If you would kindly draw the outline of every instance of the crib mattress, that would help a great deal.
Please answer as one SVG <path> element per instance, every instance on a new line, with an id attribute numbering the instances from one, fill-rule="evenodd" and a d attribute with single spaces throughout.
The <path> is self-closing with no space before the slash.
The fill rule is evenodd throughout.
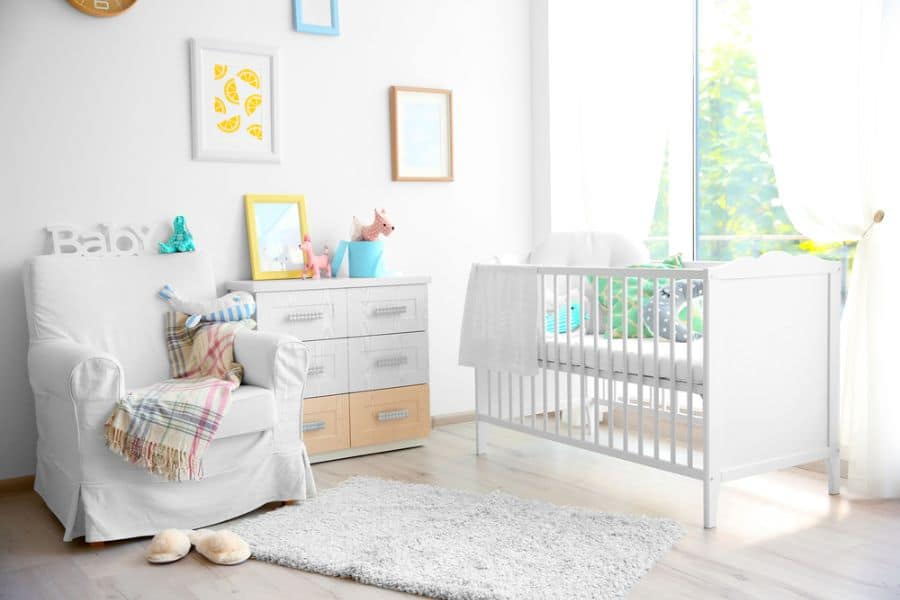
<path id="1" fill-rule="evenodd" d="M 625 350 L 621 339 L 613 339 L 612 344 L 612 354 L 613 372 L 623 373 L 627 355 L 627 372 L 632 375 L 641 375 L 641 361 L 643 365 L 643 375 L 652 377 L 659 373 L 660 379 L 670 380 L 672 369 L 670 354 L 670 344 L 674 352 L 676 382 L 688 383 L 691 371 L 688 366 L 688 343 L 671 343 L 667 340 L 659 340 L 658 351 L 658 360 L 654 361 L 653 339 L 643 339 L 643 362 L 640 360 L 638 339 L 628 339 Z M 539 349 L 539 358 L 544 359 L 546 351 L 546 366 L 553 369 L 558 362 L 561 366 L 570 364 L 579 367 L 583 364 L 589 368 L 598 368 L 604 371 L 608 368 L 608 348 L 606 339 L 598 337 L 597 344 L 599 348 L 595 348 L 593 335 L 584 334 L 584 358 L 582 362 L 582 352 L 578 333 L 571 334 L 571 342 L 567 344 L 566 335 L 555 336 L 551 333 L 546 335 L 545 342 Z M 703 340 L 694 340 L 691 357 L 694 385 L 703 385 Z"/>

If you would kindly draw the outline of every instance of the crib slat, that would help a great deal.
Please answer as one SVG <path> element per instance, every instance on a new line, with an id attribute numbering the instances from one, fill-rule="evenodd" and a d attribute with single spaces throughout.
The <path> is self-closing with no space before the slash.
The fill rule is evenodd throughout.
<path id="1" fill-rule="evenodd" d="M 702 415 L 704 442 L 703 453 L 703 469 L 704 475 L 708 477 L 710 470 L 710 459 L 709 455 L 710 449 L 709 413 L 710 405 L 708 393 L 710 380 L 708 366 L 709 366 L 710 330 L 710 299 L 709 294 L 710 288 L 708 276 L 703 281 L 704 285 L 703 296 L 704 294 L 703 311 L 703 358 L 702 362 L 703 366 L 703 387 L 701 399 L 702 405 Z"/>
<path id="2" fill-rule="evenodd" d="M 558 287 L 558 276 L 554 274 L 553 279 L 553 283 L 554 329 L 553 333 L 556 350 L 556 356 L 554 378 L 554 403 L 555 407 L 554 430 L 557 435 L 559 434 L 560 400 L 559 394 L 560 356 L 561 347 L 559 336 L 559 310 L 557 293 Z"/>
<path id="3" fill-rule="evenodd" d="M 570 275 L 566 275 L 565 309 L 564 316 L 566 323 L 566 393 L 567 403 L 566 407 L 567 413 L 567 434 L 570 439 L 572 436 L 572 358 L 574 353 L 572 349 L 571 338 L 572 320 L 569 313 L 571 304 L 569 301 L 569 291 L 571 288 Z"/>
<path id="4" fill-rule="evenodd" d="M 508 421 L 513 422 L 513 377 L 511 372 L 507 372 L 507 385 L 508 413 L 507 417 Z"/>
<path id="5" fill-rule="evenodd" d="M 644 370 L 643 337 L 644 319 L 643 296 L 643 277 L 638 277 L 638 321 L 637 325 L 638 333 L 638 370 L 639 374 L 638 395 L 638 453 L 644 455 L 643 426 L 643 412 Z"/>
<path id="6" fill-rule="evenodd" d="M 628 303 L 628 278 L 623 276 L 622 297 L 622 324 L 623 328 L 622 335 L 623 362 L 622 381 L 623 407 L 624 411 L 623 422 L 623 448 L 624 452 L 628 453 L 629 443 L 629 375 L 630 371 L 629 366 L 628 338 L 629 334 Z"/>
<path id="7" fill-rule="evenodd" d="M 659 385 L 660 381 L 659 372 L 659 300 L 659 285 L 658 278 L 654 278 L 654 283 L 653 294 L 654 306 L 653 308 L 655 317 L 653 343 L 654 386 L 653 391 L 654 415 L 654 458 L 659 459 L 659 431 L 660 421 L 659 408 L 660 392 Z"/>
<path id="8" fill-rule="evenodd" d="M 489 369 L 487 369 L 487 412 L 488 416 L 493 416 L 493 411 L 492 406 L 493 402 L 492 397 L 492 371 Z"/>
<path id="9" fill-rule="evenodd" d="M 593 334 L 595 357 L 594 365 L 598 374 L 600 370 L 599 351 L 598 337 L 600 324 L 599 321 L 600 316 L 599 305 L 599 276 L 594 276 L 593 305 Z M 592 415 L 591 415 L 594 434 L 594 444 L 599 445 L 599 412 L 600 400 L 599 393 L 600 389 L 599 386 L 600 376 L 594 376 L 594 398 L 592 404 L 594 408 Z"/>
<path id="10" fill-rule="evenodd" d="M 519 393 L 518 397 L 519 401 L 519 407 L 520 411 L 519 416 L 519 423 L 524 425 L 524 376 L 519 375 Z"/>
<path id="11" fill-rule="evenodd" d="M 545 319 L 539 325 L 543 342 L 542 394 L 543 422 L 543 431 L 546 432 L 548 424 L 547 418 L 548 406 L 548 393 L 547 376 L 549 356 L 549 344 L 546 331 Z M 540 275 L 541 310 L 546 311 L 546 276 Z"/>
<path id="12" fill-rule="evenodd" d="M 692 290 L 693 280 L 688 278 L 686 291 L 687 303 L 687 362 L 688 374 L 687 407 L 688 420 L 687 439 L 687 461 L 688 467 L 693 468 L 693 396 L 694 382 L 692 357 L 693 341 L 693 329 L 692 325 L 693 313 Z"/>
<path id="13" fill-rule="evenodd" d="M 612 348 L 613 330 L 613 276 L 607 277 L 607 297 L 608 313 L 607 336 L 607 410 L 608 447 L 613 450 L 614 444 L 614 439 L 613 435 L 614 421 L 613 402 L 614 397 L 613 356 Z"/>
<path id="14" fill-rule="evenodd" d="M 670 463 L 676 463 L 676 422 L 675 418 L 678 402 L 675 371 L 676 366 L 675 349 L 675 289 L 675 277 L 669 277 L 670 303 L 670 320 L 668 329 L 669 335 L 669 347 L 670 369 L 669 373 L 670 385 L 669 407 L 670 415 Z"/>
<path id="15" fill-rule="evenodd" d="M 536 428 L 536 394 L 535 389 L 536 383 L 536 379 L 535 375 L 531 375 L 530 378 L 531 406 L 531 410 L 530 414 L 531 420 L 531 428 L 534 429 Z"/>
<path id="16" fill-rule="evenodd" d="M 585 317 L 585 313 L 587 309 L 584 305 L 584 276 L 579 276 L 579 304 L 580 308 L 579 315 L 579 332 L 581 363 L 580 396 L 581 407 L 580 420 L 581 424 L 580 431 L 580 438 L 583 442 L 585 438 L 585 425 L 586 417 L 585 413 L 586 375 L 586 366 L 584 340 Z"/>

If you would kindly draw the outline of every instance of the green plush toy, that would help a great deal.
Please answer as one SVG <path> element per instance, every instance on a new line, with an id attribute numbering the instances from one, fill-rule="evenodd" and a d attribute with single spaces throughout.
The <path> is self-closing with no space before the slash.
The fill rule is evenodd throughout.
<path id="1" fill-rule="evenodd" d="M 173 223 L 173 232 L 168 241 L 159 243 L 159 252 L 163 254 L 183 252 L 191 252 L 195 250 L 195 247 L 192 235 L 186 226 L 184 216 L 176 216 Z"/>
<path id="2" fill-rule="evenodd" d="M 624 277 L 627 293 L 627 307 L 623 310 L 623 278 L 614 278 L 612 282 L 612 299 L 610 300 L 609 280 L 605 278 L 599 279 L 597 287 L 602 323 L 608 327 L 610 310 L 612 310 L 612 337 L 621 339 L 625 330 L 625 319 L 627 315 L 627 338 L 636 338 L 640 335 L 645 338 L 653 338 L 653 332 L 644 322 L 641 316 L 641 308 L 647 300 L 652 300 L 654 292 L 654 279 L 643 279 L 640 290 L 637 277 Z M 675 269 L 683 268 L 682 256 L 678 254 L 669 257 L 660 262 L 647 264 L 629 265 L 635 268 Z M 659 278 L 659 288 L 669 284 L 668 279 Z M 588 281 L 593 284 L 594 277 L 589 277 Z"/>

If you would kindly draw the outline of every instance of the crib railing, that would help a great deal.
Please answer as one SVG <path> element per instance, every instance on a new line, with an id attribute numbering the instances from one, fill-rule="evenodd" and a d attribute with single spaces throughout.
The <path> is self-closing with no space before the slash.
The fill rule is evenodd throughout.
<path id="1" fill-rule="evenodd" d="M 708 472 L 709 436 L 706 425 L 710 407 L 703 392 L 708 386 L 709 285 L 707 269 L 548 267 L 537 268 L 538 286 L 543 316 L 539 324 L 538 375 L 527 376 L 476 368 L 476 414 L 478 422 L 494 424 L 700 479 Z M 478 453 L 486 451 L 484 432 L 479 425 Z M 702 309 L 694 298 L 697 289 L 702 290 Z M 698 332 L 694 320 L 702 313 L 702 330 Z M 668 308 L 668 323 L 660 310 Z"/>

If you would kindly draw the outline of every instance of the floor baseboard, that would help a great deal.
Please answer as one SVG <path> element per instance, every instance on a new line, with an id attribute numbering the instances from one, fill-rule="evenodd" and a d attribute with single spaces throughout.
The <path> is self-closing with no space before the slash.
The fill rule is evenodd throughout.
<path id="1" fill-rule="evenodd" d="M 432 416 L 432 428 L 437 427 L 474 421 L 474 411 L 467 411 L 463 412 L 451 413 Z"/>
<path id="2" fill-rule="evenodd" d="M 7 493 L 11 493 L 25 491 L 33 489 L 35 479 L 34 475 L 28 475 L 19 477 L 0 480 L 0 494 Z"/>

